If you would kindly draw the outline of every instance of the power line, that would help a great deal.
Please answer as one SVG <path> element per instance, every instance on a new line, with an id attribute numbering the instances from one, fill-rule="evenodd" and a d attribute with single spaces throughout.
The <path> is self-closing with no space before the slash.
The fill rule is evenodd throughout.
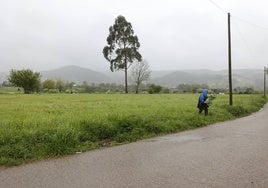
<path id="1" fill-rule="evenodd" d="M 240 29 L 239 28 L 237 23 L 236 22 L 232 22 L 235 27 L 236 30 L 241 38 L 245 45 L 248 49 L 250 51 L 251 51 L 248 44 L 245 39 Z"/>
<path id="2" fill-rule="evenodd" d="M 236 21 L 232 22 L 235 27 L 235 28 L 238 33 L 238 35 L 245 45 L 246 49 L 248 50 L 249 56 L 253 59 L 254 59 L 252 54 L 252 50 L 249 46 L 247 41 L 239 28 L 237 23 L 235 22 Z"/>
<path id="3" fill-rule="evenodd" d="M 264 30 L 268 30 L 268 27 L 263 26 L 256 24 L 244 19 L 232 14 L 232 17 L 242 22 L 246 23 L 250 25 Z M 209 0 L 209 2 L 219 9 L 221 12 L 228 13 L 228 11 L 227 11 L 220 6 L 212 0 Z"/>
<path id="4" fill-rule="evenodd" d="M 233 16 L 234 18 L 238 20 L 248 24 L 252 26 L 257 27 L 264 30 L 268 30 L 268 27 L 262 26 L 251 22 L 244 19 L 240 18 L 236 16 Z"/>
<path id="5" fill-rule="evenodd" d="M 227 13 L 229 12 L 223 9 L 223 8 L 213 1 L 211 0 L 208 1 L 211 3 L 220 10 L 225 13 Z"/>

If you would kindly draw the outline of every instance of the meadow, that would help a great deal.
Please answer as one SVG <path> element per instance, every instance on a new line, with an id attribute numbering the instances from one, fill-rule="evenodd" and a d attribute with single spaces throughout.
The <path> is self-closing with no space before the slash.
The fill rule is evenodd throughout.
<path id="1" fill-rule="evenodd" d="M 0 165 L 16 165 L 33 161 L 91 150 L 93 149 L 127 143 L 159 135 L 167 134 L 200 127 L 218 122 L 224 121 L 247 115 L 258 110 L 265 104 L 266 100 L 260 95 L 234 95 L 234 106 L 228 106 L 228 95 L 216 95 L 216 98 L 209 110 L 209 115 L 198 114 L 197 104 L 198 94 L 128 94 L 35 94 L 31 95 L 15 94 L 0 94 L 0 101 L 1 108 L 0 115 Z"/>

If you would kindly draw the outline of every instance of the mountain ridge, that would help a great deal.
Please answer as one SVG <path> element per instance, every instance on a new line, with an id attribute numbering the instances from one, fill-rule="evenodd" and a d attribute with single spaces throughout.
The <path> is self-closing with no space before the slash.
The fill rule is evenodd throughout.
<path id="1" fill-rule="evenodd" d="M 212 88 L 228 88 L 228 70 L 216 70 L 196 69 L 194 70 L 174 70 L 152 71 L 152 75 L 149 83 L 153 84 L 157 84 L 168 87 L 175 87 L 181 84 L 206 84 Z M 110 71 L 96 71 L 78 66 L 74 65 L 70 65 L 46 71 L 40 71 L 42 81 L 47 79 L 51 79 L 55 80 L 60 78 L 66 81 L 81 84 L 85 81 L 89 83 L 111 83 L 124 84 L 124 72 L 122 71 L 108 72 Z M 263 70 L 257 69 L 233 69 L 233 88 L 238 87 L 251 87 L 255 89 L 259 90 L 263 89 Z M 8 73 L 0 73 L 0 79 L 1 83 L 5 80 L 7 80 Z M 131 83 L 131 79 L 129 79 L 130 85 Z"/>
<path id="2" fill-rule="evenodd" d="M 73 65 L 68 65 L 70 66 L 66 66 L 52 70 L 48 71 L 41 71 L 40 73 L 42 77 L 41 78 L 42 80 L 51 79 L 56 80 L 54 79 L 60 78 L 66 81 L 73 82 L 80 84 L 85 81 L 88 82 L 100 83 L 105 82 L 109 82 L 110 80 L 110 78 L 104 74 L 100 72 L 94 71 L 90 69 L 85 68 Z"/>

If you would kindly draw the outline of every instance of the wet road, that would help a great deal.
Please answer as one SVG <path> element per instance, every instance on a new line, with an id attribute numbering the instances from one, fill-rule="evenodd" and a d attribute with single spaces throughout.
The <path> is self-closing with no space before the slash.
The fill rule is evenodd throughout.
<path id="1" fill-rule="evenodd" d="M 242 118 L 237 120 L 220 123 L 199 129 L 141 141 L 125 145 L 97 150 L 58 159 L 54 159 L 10 168 L 0 168 L 0 187 L 3 188 L 23 187 L 27 188 L 36 187 L 47 187 L 51 188 L 55 187 L 108 188 L 117 188 L 136 187 L 140 188 L 157 187 L 175 188 L 180 187 L 185 188 L 198 187 L 237 187 L 250 188 L 254 187 L 263 188 L 268 188 L 268 104 L 264 109 L 259 112 L 248 117 Z"/>

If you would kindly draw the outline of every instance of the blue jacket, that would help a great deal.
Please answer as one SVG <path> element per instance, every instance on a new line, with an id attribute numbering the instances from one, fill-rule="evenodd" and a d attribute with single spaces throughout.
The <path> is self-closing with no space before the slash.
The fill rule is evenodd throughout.
<path id="1" fill-rule="evenodd" d="M 204 103 L 207 97 L 208 91 L 208 89 L 203 89 L 203 90 L 200 95 L 199 97 L 199 101 L 200 103 Z"/>
<path id="2" fill-rule="evenodd" d="M 209 89 L 203 89 L 200 95 L 199 96 L 198 103 L 197 107 L 199 108 L 203 108 L 204 103 L 207 98 L 208 90 Z"/>

